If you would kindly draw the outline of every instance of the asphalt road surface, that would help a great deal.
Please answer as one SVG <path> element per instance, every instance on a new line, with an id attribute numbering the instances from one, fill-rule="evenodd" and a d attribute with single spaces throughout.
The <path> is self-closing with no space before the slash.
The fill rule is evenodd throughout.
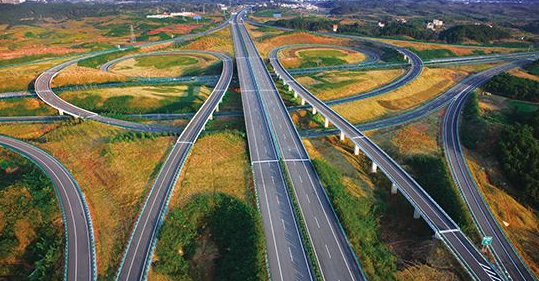
<path id="1" fill-rule="evenodd" d="M 502 268 L 502 274 L 508 275 L 512 280 L 534 280 L 534 278 L 515 250 L 492 214 L 479 189 L 476 185 L 474 179 L 469 170 L 465 160 L 459 137 L 459 116 L 466 102 L 468 96 L 475 88 L 484 83 L 488 79 L 477 79 L 467 87 L 459 89 L 455 94 L 457 98 L 452 100 L 445 114 L 443 124 L 443 141 L 446 153 L 445 154 L 448 161 L 453 178 L 460 190 L 462 195 L 470 210 L 477 226 L 483 236 L 489 236 L 493 237 L 491 249 Z M 509 64 L 504 69 L 520 66 L 529 61 L 521 61 Z"/>
<path id="2" fill-rule="evenodd" d="M 278 60 L 273 57 L 270 61 L 277 74 L 295 91 L 332 123 L 345 135 L 379 167 L 392 181 L 436 233 L 436 237 L 444 241 L 445 243 L 474 278 L 480 280 L 502 280 L 494 268 L 490 263 L 465 236 L 458 226 L 444 211 L 424 190 L 421 186 L 388 155 L 354 126 L 339 115 L 328 106 L 313 95 L 287 73 Z"/>
<path id="3" fill-rule="evenodd" d="M 94 243 L 91 218 L 83 195 L 74 179 L 66 168 L 56 159 L 42 150 L 28 143 L 5 136 L 0 135 L 0 145 L 14 151 L 19 153 L 29 159 L 41 168 L 53 182 L 62 212 L 66 237 L 66 272 L 65 279 L 69 281 L 89 280 L 90 281 L 96 280 L 95 247 Z"/>
<path id="4" fill-rule="evenodd" d="M 313 274 L 300 233 L 299 225 L 294 213 L 288 191 L 285 177 L 271 132 L 266 113 L 263 108 L 262 101 L 258 93 L 259 89 L 249 64 L 248 54 L 239 30 L 236 17 L 233 17 L 232 30 L 242 99 L 249 151 L 258 203 L 264 229 L 270 278 L 275 281 L 296 280 L 314 280 Z"/>
<path id="5" fill-rule="evenodd" d="M 262 105 L 267 117 L 272 139 L 277 145 L 277 153 L 280 159 L 271 162 L 282 161 L 286 169 L 290 180 L 290 184 L 306 227 L 306 231 L 312 246 L 317 264 L 322 276 L 326 280 L 364 280 L 365 278 L 353 251 L 326 194 L 297 132 L 274 84 L 269 73 L 245 27 L 240 12 L 240 18 L 235 25 L 245 52 L 236 56 L 245 59 L 246 64 L 239 66 L 243 69 L 248 68 L 252 76 L 253 84 L 256 88 L 256 93 Z"/>
<path id="6" fill-rule="evenodd" d="M 177 179 L 183 165 L 194 143 L 204 128 L 205 124 L 210 118 L 225 94 L 231 80 L 233 72 L 233 64 L 230 58 L 222 54 L 216 53 L 223 62 L 223 67 L 221 76 L 215 88 L 199 110 L 189 122 L 177 140 L 162 167 L 147 197 L 138 219 L 134 227 L 117 275 L 117 280 L 145 280 L 149 265 L 151 261 L 151 257 L 156 241 L 156 237 L 166 211 L 168 202 Z"/>

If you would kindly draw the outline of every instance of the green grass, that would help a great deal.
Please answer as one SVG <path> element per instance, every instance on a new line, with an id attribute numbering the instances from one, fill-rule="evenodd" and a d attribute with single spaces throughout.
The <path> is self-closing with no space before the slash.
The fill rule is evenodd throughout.
<path id="1" fill-rule="evenodd" d="M 446 49 L 441 49 L 421 50 L 416 50 L 413 48 L 408 48 L 412 51 L 418 55 L 421 59 L 426 60 L 434 59 L 439 58 L 454 57 L 458 56 L 450 50 Z"/>
<path id="2" fill-rule="evenodd" d="M 163 69 L 172 67 L 177 66 L 182 66 L 191 65 L 196 63 L 199 61 L 195 58 L 186 56 L 145 56 L 141 57 L 135 58 L 136 62 L 136 66 L 145 67 L 154 67 L 158 69 Z"/>
<path id="3" fill-rule="evenodd" d="M 324 160 L 318 159 L 314 159 L 313 164 L 328 194 L 340 220 L 348 236 L 353 249 L 356 254 L 365 273 L 370 280 L 393 280 L 397 269 L 396 258 L 382 240 L 380 236 L 380 229 L 376 214 L 378 212 L 376 208 L 367 197 L 352 196 L 343 183 L 343 174 Z"/>
<path id="4" fill-rule="evenodd" d="M 306 51 L 302 51 L 298 52 L 300 57 L 303 59 L 301 65 L 300 63 L 300 68 L 314 67 L 321 66 L 328 66 L 346 64 L 346 60 L 341 59 L 338 57 L 343 57 L 347 55 L 342 52 L 337 50 L 308 50 Z"/>
<path id="5" fill-rule="evenodd" d="M 515 100 L 510 100 L 508 105 L 520 112 L 525 113 L 531 113 L 537 111 L 539 108 L 539 104 L 521 101 Z"/>
<path id="6" fill-rule="evenodd" d="M 136 48 L 130 47 L 124 50 L 120 50 L 95 56 L 85 59 L 78 61 L 77 65 L 80 66 L 92 68 L 97 68 L 101 65 L 107 62 L 127 55 L 135 53 L 138 49 Z"/>
<path id="7" fill-rule="evenodd" d="M 65 56 L 70 54 L 57 55 L 59 54 L 38 54 L 34 55 L 29 55 L 11 59 L 4 60 L 0 60 L 0 66 L 5 66 L 24 63 L 47 58 L 53 58 Z"/>
<path id="8" fill-rule="evenodd" d="M 425 190 L 444 210 L 461 228 L 472 240 L 478 241 L 479 238 L 477 230 L 473 222 L 469 212 L 457 189 L 454 185 L 450 175 L 449 169 L 444 159 L 438 156 L 415 155 L 405 160 L 414 177 L 417 181 Z"/>
<path id="9" fill-rule="evenodd" d="M 153 264 L 155 271 L 177 280 L 199 279 L 213 269 L 212 280 L 266 280 L 265 272 L 263 232 L 257 227 L 257 210 L 249 205 L 234 197 L 223 193 L 205 193 L 194 195 L 185 206 L 172 209 L 167 216 L 157 242 L 156 253 L 157 260 Z"/>

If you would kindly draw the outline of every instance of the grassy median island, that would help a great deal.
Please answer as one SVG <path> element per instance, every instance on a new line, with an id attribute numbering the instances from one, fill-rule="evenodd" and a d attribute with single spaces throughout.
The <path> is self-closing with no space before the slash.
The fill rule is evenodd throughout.
<path id="1" fill-rule="evenodd" d="M 133 225 L 144 198 L 152 185 L 161 165 L 165 158 L 173 142 L 174 137 L 161 135 L 137 134 L 133 136 L 127 136 L 128 130 L 113 127 L 90 121 L 82 121 L 72 120 L 47 124 L 26 124 L 0 125 L 0 133 L 23 139 L 47 151 L 67 167 L 79 184 L 87 200 L 92 217 L 95 234 L 98 275 L 101 280 L 111 280 L 115 274 Z"/>
<path id="2" fill-rule="evenodd" d="M 88 110 L 102 114 L 131 114 L 154 113 L 173 113 L 196 112 L 211 92 L 211 88 L 201 85 L 191 84 L 187 85 L 155 86 L 142 86 L 107 88 L 100 88 L 88 90 L 80 90 L 63 92 L 59 95 L 67 101 L 75 105 Z"/>
<path id="3" fill-rule="evenodd" d="M 251 170 L 248 159 L 245 133 L 237 130 L 226 130 L 203 135 L 195 144 L 192 151 L 185 164 L 172 196 L 165 222 L 159 235 L 153 265 L 149 275 L 151 280 L 267 280 L 264 239 L 260 216 L 257 209 Z"/>
<path id="4" fill-rule="evenodd" d="M 199 75 L 220 74 L 221 66 L 221 62 L 215 57 L 211 55 L 201 54 L 179 54 L 155 55 L 142 56 L 123 60 L 111 67 L 111 72 L 121 74 L 126 76 L 147 77 L 171 77 L 191 75 Z"/>
<path id="5" fill-rule="evenodd" d="M 0 276 L 9 280 L 58 280 L 63 278 L 64 233 L 60 208 L 52 182 L 38 167 L 25 158 L 4 148 L 0 148 L 0 208 L 3 212 L 0 212 Z"/>
<path id="6" fill-rule="evenodd" d="M 294 47 L 280 51 L 281 60 L 285 68 L 304 68 L 322 66 L 328 66 L 348 64 L 359 63 L 365 60 L 365 55 L 360 52 L 345 49 L 331 48 L 330 46 L 326 47 L 318 46 L 320 47 L 310 47 L 305 46 L 301 47 Z"/>

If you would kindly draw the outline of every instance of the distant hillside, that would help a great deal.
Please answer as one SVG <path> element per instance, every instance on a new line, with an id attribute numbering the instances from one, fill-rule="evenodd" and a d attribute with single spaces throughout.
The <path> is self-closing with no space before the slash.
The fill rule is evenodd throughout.
<path id="1" fill-rule="evenodd" d="M 482 43 L 489 43 L 490 41 L 502 39 L 510 37 L 510 33 L 496 27 L 492 27 L 484 25 L 458 25 L 445 30 L 440 33 L 439 38 L 449 43 L 460 43 L 466 40 L 471 40 L 476 41 Z"/>

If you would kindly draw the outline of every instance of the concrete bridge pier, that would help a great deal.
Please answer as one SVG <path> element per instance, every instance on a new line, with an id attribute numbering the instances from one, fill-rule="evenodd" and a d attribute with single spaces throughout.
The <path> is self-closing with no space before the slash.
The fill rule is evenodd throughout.
<path id="1" fill-rule="evenodd" d="M 345 135 L 343 131 L 341 131 L 340 134 L 340 141 L 344 141 L 345 139 Z"/>
<path id="2" fill-rule="evenodd" d="M 303 98 L 301 98 L 301 105 L 304 106 L 306 102 L 307 101 Z"/>
<path id="3" fill-rule="evenodd" d="M 324 122 L 324 127 L 327 128 L 329 127 L 329 120 L 326 116 Z"/>
<path id="4" fill-rule="evenodd" d="M 360 152 L 359 146 L 355 145 L 354 150 L 354 155 L 357 155 L 355 156 L 359 155 L 359 150 Z"/>
<path id="5" fill-rule="evenodd" d="M 377 172 L 377 168 L 378 168 L 377 164 L 373 161 L 371 164 L 370 173 L 375 173 Z"/>
<path id="6" fill-rule="evenodd" d="M 420 212 L 418 208 L 416 207 L 414 207 L 414 211 L 413 218 L 415 219 L 419 219 L 421 215 L 420 216 Z"/>
<path id="7" fill-rule="evenodd" d="M 395 183 L 392 183 L 391 190 L 391 194 L 397 194 L 398 191 L 397 186 Z"/>
<path id="8" fill-rule="evenodd" d="M 59 116 L 60 115 L 62 115 L 63 116 L 65 112 L 62 110 L 58 109 Z"/>
<path id="9" fill-rule="evenodd" d="M 298 94 L 295 90 L 293 95 L 295 99 L 296 98 L 298 97 Z"/>
<path id="10" fill-rule="evenodd" d="M 292 91 L 292 89 L 290 85 L 287 85 L 288 91 Z"/>
<path id="11" fill-rule="evenodd" d="M 219 112 L 219 106 L 220 102 L 216 105 L 215 112 Z"/>
<path id="12" fill-rule="evenodd" d="M 312 114 L 315 115 L 317 114 L 317 110 L 314 106 L 312 109 Z"/>
<path id="13" fill-rule="evenodd" d="M 209 116 L 209 120 L 213 120 L 213 114 L 212 112 Z"/>

